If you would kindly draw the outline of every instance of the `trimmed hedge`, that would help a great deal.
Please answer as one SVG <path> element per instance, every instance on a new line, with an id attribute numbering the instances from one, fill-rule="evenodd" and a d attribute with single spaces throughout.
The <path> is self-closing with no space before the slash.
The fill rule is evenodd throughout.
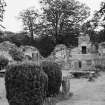
<path id="1" fill-rule="evenodd" d="M 7 67 L 7 69 L 5 77 L 6 94 L 6 96 L 10 105 L 43 105 L 43 102 L 46 96 L 47 86 L 48 78 L 47 76 L 39 66 L 31 62 L 23 62 L 25 63 L 20 63 L 12 64 Z"/>
<path id="2" fill-rule="evenodd" d="M 9 62 L 9 60 L 3 56 L 0 56 L 0 70 L 4 69 L 8 64 Z"/>
<path id="3" fill-rule="evenodd" d="M 62 74 L 60 66 L 56 63 L 54 62 L 47 61 L 43 61 L 41 65 L 44 71 L 48 76 L 48 86 L 47 97 L 54 96 L 58 95 L 60 90 L 60 88 L 62 81 Z"/>

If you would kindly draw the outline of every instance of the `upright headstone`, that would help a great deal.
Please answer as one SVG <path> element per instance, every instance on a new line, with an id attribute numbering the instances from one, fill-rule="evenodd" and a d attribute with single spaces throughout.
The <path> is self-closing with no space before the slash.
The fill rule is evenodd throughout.
<path id="1" fill-rule="evenodd" d="M 70 81 L 67 77 L 63 77 L 62 84 L 62 91 L 64 95 L 65 96 L 69 96 L 70 92 Z"/>
<path id="2" fill-rule="evenodd" d="M 32 54 L 32 59 L 35 63 L 39 65 L 40 63 L 40 54 L 37 52 L 33 53 Z"/>

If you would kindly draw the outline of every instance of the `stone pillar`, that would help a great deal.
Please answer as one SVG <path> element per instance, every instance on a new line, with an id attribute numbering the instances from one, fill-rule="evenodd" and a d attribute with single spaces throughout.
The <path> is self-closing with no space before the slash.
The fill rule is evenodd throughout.
<path id="1" fill-rule="evenodd" d="M 62 92 L 64 96 L 69 96 L 70 92 L 70 78 L 68 78 L 68 71 L 66 70 L 62 70 Z"/>
<path id="2" fill-rule="evenodd" d="M 70 79 L 66 78 L 68 77 L 63 77 L 62 84 L 62 92 L 64 95 L 65 96 L 69 96 L 70 92 Z"/>
<path id="3" fill-rule="evenodd" d="M 40 63 L 40 57 L 38 52 L 36 53 L 32 53 L 32 59 L 35 63 L 39 65 Z"/>

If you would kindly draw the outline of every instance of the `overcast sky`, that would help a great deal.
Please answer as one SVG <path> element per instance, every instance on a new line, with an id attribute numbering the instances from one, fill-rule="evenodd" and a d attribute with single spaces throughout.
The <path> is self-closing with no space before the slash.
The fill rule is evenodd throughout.
<path id="1" fill-rule="evenodd" d="M 18 32 L 22 30 L 22 24 L 16 17 L 18 16 L 19 12 L 20 11 L 27 8 L 34 6 L 37 8 L 41 7 L 39 5 L 39 0 L 3 0 L 7 3 L 6 12 L 5 10 L 5 15 L 3 24 L 6 28 L 6 30 L 13 31 L 14 32 Z M 78 0 L 81 2 L 86 3 L 91 9 L 92 14 L 93 12 L 93 11 L 98 9 L 100 5 L 100 2 L 104 0 Z"/>

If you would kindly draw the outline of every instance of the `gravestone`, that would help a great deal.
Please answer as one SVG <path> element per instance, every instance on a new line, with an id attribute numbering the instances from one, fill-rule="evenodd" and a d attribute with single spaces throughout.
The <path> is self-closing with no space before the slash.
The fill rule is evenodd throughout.
<path id="1" fill-rule="evenodd" d="M 37 64 L 39 65 L 41 62 L 40 56 L 39 52 L 35 52 L 33 53 L 32 54 L 32 61 L 33 61 Z"/>

